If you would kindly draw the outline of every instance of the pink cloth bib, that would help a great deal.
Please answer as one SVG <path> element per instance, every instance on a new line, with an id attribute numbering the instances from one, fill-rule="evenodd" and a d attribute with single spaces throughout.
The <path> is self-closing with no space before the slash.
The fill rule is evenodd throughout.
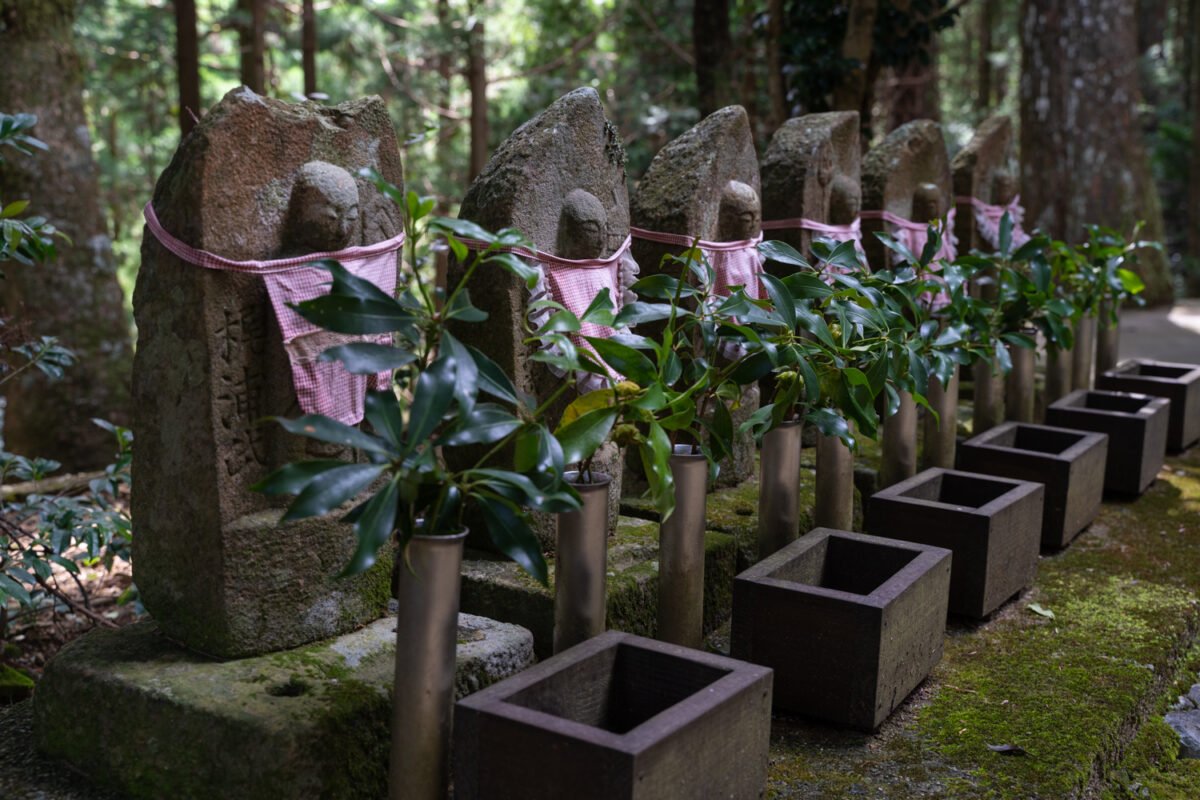
<path id="1" fill-rule="evenodd" d="M 1017 194 L 1010 203 L 1004 206 L 990 204 L 973 197 L 957 197 L 956 202 L 961 205 L 972 205 L 976 224 L 982 237 L 989 243 L 994 250 L 999 250 L 999 229 L 1003 214 L 1008 213 L 1012 222 L 1011 245 L 1014 250 L 1020 248 L 1032 238 L 1022 228 L 1024 210 L 1019 201 L 1021 197 Z"/>
<path id="2" fill-rule="evenodd" d="M 758 276 L 762 273 L 762 259 L 756 247 L 762 240 L 761 232 L 756 238 L 740 241 L 720 242 L 701 240 L 685 235 L 657 232 L 631 227 L 631 234 L 638 239 L 690 248 L 694 243 L 704 254 L 714 271 L 713 292 L 720 296 L 729 296 L 734 286 L 743 286 L 747 296 L 753 299 L 762 299 L 763 293 Z"/>
<path id="3" fill-rule="evenodd" d="M 368 375 L 352 375 L 337 361 L 320 362 L 317 357 L 328 347 L 355 341 L 390 342 L 390 336 L 357 337 L 330 333 L 308 322 L 288 306 L 324 295 L 331 279 L 327 270 L 307 265 L 317 260 L 334 259 L 354 275 L 368 280 L 390 296 L 395 294 L 397 279 L 397 254 L 405 239 L 404 233 L 373 245 L 351 247 L 337 252 L 326 252 L 273 260 L 234 261 L 190 246 L 175 238 L 162 227 L 151 204 L 147 204 L 143 213 L 149 230 L 165 248 L 185 262 L 208 269 L 263 276 L 290 363 L 294 389 L 301 408 L 306 414 L 322 414 L 348 425 L 360 423 L 364 413 L 364 396 L 367 389 L 385 389 L 391 386 L 391 372 Z"/>

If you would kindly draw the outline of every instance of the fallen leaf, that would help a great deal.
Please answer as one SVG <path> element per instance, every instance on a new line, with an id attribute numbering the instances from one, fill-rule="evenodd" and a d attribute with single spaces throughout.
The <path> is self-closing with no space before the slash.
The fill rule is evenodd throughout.
<path id="1" fill-rule="evenodd" d="M 1021 756 L 1026 755 L 1026 751 L 1019 746 L 1006 744 L 998 745 L 987 744 L 988 749 L 1001 755 L 1016 756 Z"/>
<path id="2" fill-rule="evenodd" d="M 1050 610 L 1045 608 L 1037 603 L 1032 603 L 1027 606 L 1028 610 L 1043 617 L 1050 619 L 1055 619 L 1055 614 Z"/>

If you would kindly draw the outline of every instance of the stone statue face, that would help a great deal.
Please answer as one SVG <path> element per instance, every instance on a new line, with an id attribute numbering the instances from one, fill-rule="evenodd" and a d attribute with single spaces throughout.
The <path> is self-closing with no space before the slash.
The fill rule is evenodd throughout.
<path id="1" fill-rule="evenodd" d="M 818 154 L 816 159 L 817 167 L 817 176 L 819 184 L 823 187 L 828 185 L 833 178 L 835 167 L 833 149 L 830 143 L 823 143 Z"/>
<path id="2" fill-rule="evenodd" d="M 998 205 L 1006 205 L 1011 202 L 1018 193 L 1018 183 L 1016 178 L 1009 170 L 1000 170 L 995 173 L 993 179 L 991 203 Z"/>
<path id="3" fill-rule="evenodd" d="M 944 213 L 942 206 L 942 197 L 940 189 L 933 183 L 922 183 L 917 186 L 913 198 L 913 212 L 912 217 L 913 221 L 924 223 L 941 218 Z"/>
<path id="4" fill-rule="evenodd" d="M 761 230 L 761 204 L 757 193 L 750 185 L 737 181 L 730 181 L 722 192 L 718 217 L 718 240 L 723 241 L 741 241 L 757 237 Z"/>
<path id="5" fill-rule="evenodd" d="M 557 236 L 557 255 L 564 258 L 579 260 L 601 258 L 605 253 L 607 238 L 607 214 L 601 202 L 592 194 L 582 189 L 574 189 L 564 199 Z"/>
<path id="6" fill-rule="evenodd" d="M 830 195 L 829 218 L 830 224 L 839 225 L 851 224 L 859 215 L 861 208 L 861 191 L 859 183 L 846 175 L 840 175 L 833 182 Z"/>
<path id="7" fill-rule="evenodd" d="M 358 190 L 354 178 L 345 169 L 322 161 L 313 161 L 305 164 L 300 170 L 292 190 L 288 212 L 287 237 L 284 242 L 284 250 L 292 252 L 319 252 L 340 250 L 350 245 L 358 228 L 359 210 Z"/>

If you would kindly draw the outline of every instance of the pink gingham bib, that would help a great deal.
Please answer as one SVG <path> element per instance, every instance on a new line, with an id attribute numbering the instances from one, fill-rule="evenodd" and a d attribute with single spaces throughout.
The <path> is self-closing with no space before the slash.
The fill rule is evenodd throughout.
<path id="1" fill-rule="evenodd" d="M 631 235 L 644 240 L 689 248 L 694 244 L 703 252 L 714 272 L 713 293 L 719 296 L 729 296 L 735 286 L 743 286 L 747 296 L 753 299 L 761 299 L 763 295 L 759 279 L 762 269 L 762 260 L 756 246 L 762 241 L 761 233 L 753 239 L 725 242 L 708 241 L 685 235 L 651 231 L 631 226 Z"/>
<path id="2" fill-rule="evenodd" d="M 331 281 L 327 270 L 308 265 L 321 259 L 334 259 L 354 275 L 370 281 L 388 295 L 395 295 L 397 255 L 405 239 L 404 234 L 371 245 L 351 247 L 337 252 L 325 252 L 272 260 L 234 261 L 187 245 L 168 233 L 161 225 L 152 206 L 148 202 L 143 214 L 149 230 L 166 249 L 187 263 L 209 269 L 262 276 L 290 362 L 293 384 L 300 407 L 307 414 L 322 414 L 348 425 L 358 424 L 364 416 L 364 394 L 368 388 L 383 389 L 391 386 L 391 372 L 368 375 L 352 375 L 337 361 L 320 362 L 317 357 L 328 347 L 354 341 L 389 342 L 389 336 L 357 337 L 329 333 L 303 319 L 290 306 L 323 295 Z"/>
<path id="3" fill-rule="evenodd" d="M 880 219 L 894 226 L 893 236 L 906 247 L 919 258 L 928 240 L 928 223 L 912 221 L 886 211 L 863 211 L 860 217 L 864 219 Z M 936 278 L 941 269 L 940 261 L 954 261 L 957 256 L 957 240 L 954 235 L 954 229 L 956 210 L 951 208 L 942 222 L 942 236 L 940 246 L 929 268 Z M 944 288 L 929 300 L 931 309 L 936 312 L 950 303 L 950 295 Z"/>
<path id="4" fill-rule="evenodd" d="M 956 202 L 961 205 L 970 205 L 973 209 L 976 224 L 982 237 L 995 250 L 999 250 L 999 229 L 1003 214 L 1008 213 L 1012 222 L 1011 245 L 1013 249 L 1019 248 L 1029 241 L 1031 237 L 1022 228 L 1025 211 L 1019 202 L 1021 196 L 1017 195 L 1009 204 L 1003 206 L 986 203 L 974 197 L 957 197 Z"/>

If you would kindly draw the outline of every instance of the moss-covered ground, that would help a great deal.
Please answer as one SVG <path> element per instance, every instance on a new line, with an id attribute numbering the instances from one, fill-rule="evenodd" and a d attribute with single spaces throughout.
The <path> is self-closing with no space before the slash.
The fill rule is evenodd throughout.
<path id="1" fill-rule="evenodd" d="M 773 731 L 769 797 L 943 797 L 947 798 L 1200 797 L 1200 762 L 1176 760 L 1178 742 L 1161 718 L 1169 701 L 1194 681 L 1200 657 L 1193 648 L 1200 619 L 1200 447 L 1181 457 L 1170 459 L 1154 485 L 1137 501 L 1106 502 L 1097 520 L 1066 551 L 1041 557 L 1036 585 L 982 624 L 951 623 L 942 664 L 876 735 L 839 731 L 797 720 L 777 719 Z M 1020 748 L 1007 754 L 988 746 Z"/>

